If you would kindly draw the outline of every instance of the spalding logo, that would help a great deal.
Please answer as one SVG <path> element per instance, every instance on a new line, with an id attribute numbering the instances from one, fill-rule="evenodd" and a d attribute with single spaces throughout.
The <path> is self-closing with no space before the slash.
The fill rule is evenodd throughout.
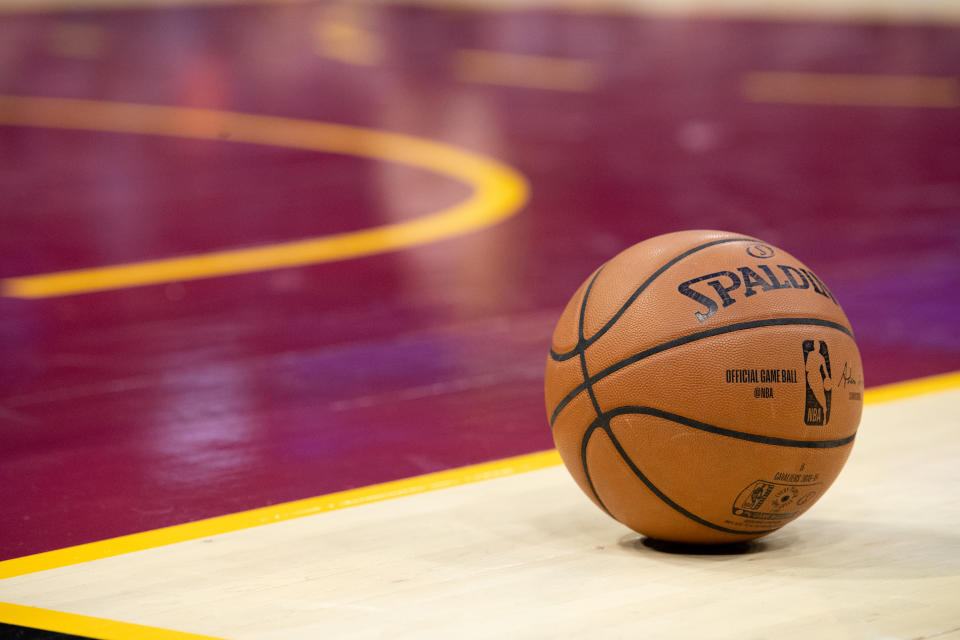
<path id="1" fill-rule="evenodd" d="M 760 264 L 754 269 L 748 266 L 738 267 L 737 272 L 726 270 L 706 274 L 682 283 L 678 286 L 678 291 L 705 307 L 704 311 L 696 311 L 695 315 L 698 321 L 702 322 L 718 311 L 721 304 L 724 309 L 737 301 L 732 292 L 743 289 L 743 297 L 750 297 L 762 292 L 788 289 L 809 290 L 838 303 L 824 283 L 809 270 L 789 265 L 776 264 L 779 274 L 768 265 Z M 692 285 L 704 282 L 715 291 L 718 299 L 712 297 L 694 289 Z M 764 272 L 762 276 L 758 271 Z"/>

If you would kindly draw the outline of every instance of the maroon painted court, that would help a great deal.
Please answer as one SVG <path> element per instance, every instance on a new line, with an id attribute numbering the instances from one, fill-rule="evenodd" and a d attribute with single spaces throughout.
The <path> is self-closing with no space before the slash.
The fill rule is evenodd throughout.
<path id="1" fill-rule="evenodd" d="M 470 12 L 398 7 L 367 9 L 361 23 L 381 47 L 374 62 L 330 54 L 317 42 L 325 4 L 0 15 L 0 94 L 195 107 L 338 123 L 405 133 L 487 154 L 519 170 L 530 183 L 531 198 L 519 214 L 494 227 L 438 243 L 348 261 L 43 299 L 0 298 L 0 560 L 71 545 L 550 447 L 540 385 L 552 328 L 570 294 L 597 265 L 635 241 L 686 228 L 728 229 L 762 238 L 799 256 L 829 284 L 852 321 L 870 386 L 960 368 L 960 138 L 960 112 L 947 104 L 834 104 L 752 99 L 745 87 L 757 71 L 954 78 L 960 74 L 960 30 L 951 27 L 667 19 L 540 11 Z M 469 188 L 442 176 L 403 167 L 386 176 L 376 160 L 258 145 L 64 129 L 0 125 L 0 278 L 254 246 L 366 228 L 437 210 L 466 198 Z M 496 51 L 582 61 L 590 71 L 582 86 L 544 88 L 469 81 L 455 62 L 463 50 Z"/>

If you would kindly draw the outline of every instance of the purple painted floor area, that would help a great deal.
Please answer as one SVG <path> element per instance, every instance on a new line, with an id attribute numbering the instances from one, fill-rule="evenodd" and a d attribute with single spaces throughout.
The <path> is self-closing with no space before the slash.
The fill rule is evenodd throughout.
<path id="1" fill-rule="evenodd" d="M 415 250 L 297 269 L 34 301 L 0 298 L 0 559 L 551 447 L 542 400 L 542 369 L 554 323 L 567 299 L 591 270 L 620 250 L 652 235 L 687 228 L 727 229 L 758 236 L 799 256 L 828 283 L 845 308 L 861 346 L 868 386 L 960 369 L 960 256 L 960 118 L 957 109 L 783 105 L 745 102 L 740 90 L 744 73 L 757 70 L 957 76 L 960 72 L 960 31 L 949 28 L 667 20 L 531 12 L 479 13 L 386 8 L 370 14 L 388 55 L 379 66 L 357 67 L 315 55 L 311 33 L 321 7 L 295 5 L 0 17 L 0 93 L 198 106 L 337 122 L 411 133 L 488 153 L 518 168 L 531 181 L 532 199 L 521 215 L 496 228 Z M 373 163 L 351 158 L 234 145 L 107 134 L 0 127 L 0 277 L 251 245 L 373 226 L 390 215 Z M 486 49 L 587 59 L 599 68 L 599 86 L 585 94 L 458 83 L 449 61 L 457 49 Z M 51 34 L 66 23 L 102 28 L 102 56 L 79 60 L 50 49 Z M 463 188 L 444 179 L 420 176 L 406 206 L 427 212 L 463 198 Z"/>

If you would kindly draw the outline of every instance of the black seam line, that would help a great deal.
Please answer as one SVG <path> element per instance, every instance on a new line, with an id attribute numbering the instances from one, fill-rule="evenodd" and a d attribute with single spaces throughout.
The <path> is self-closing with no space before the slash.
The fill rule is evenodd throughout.
<path id="1" fill-rule="evenodd" d="M 688 518 L 706 527 L 723 532 L 735 534 L 760 535 L 771 532 L 777 529 L 757 530 L 741 530 L 729 528 L 715 524 L 698 516 L 687 510 L 672 500 L 647 478 L 635 464 L 614 435 L 608 422 L 602 427 L 624 461 L 635 475 L 662 501 L 672 508 Z"/>
<path id="2" fill-rule="evenodd" d="M 581 444 L 581 462 L 588 485 L 594 497 L 601 508 L 610 516 L 614 517 L 604 503 L 595 487 L 590 474 L 587 459 L 587 447 L 591 437 L 596 430 L 601 426 L 599 418 L 585 431 Z"/>
<path id="3" fill-rule="evenodd" d="M 584 383 L 590 399 L 597 415 L 598 416 L 602 414 L 602 410 L 600 408 L 591 384 L 589 382 L 589 376 L 587 369 L 584 352 L 580 352 L 580 362 L 585 382 Z"/>
<path id="4" fill-rule="evenodd" d="M 764 444 L 784 447 L 824 449 L 841 447 L 850 444 L 855 438 L 856 432 L 846 437 L 832 440 L 797 440 L 757 434 L 719 427 L 651 407 L 639 406 L 623 406 L 605 413 L 601 417 L 609 422 L 612 418 L 622 415 L 648 415 L 680 424 L 699 430 L 742 440 Z"/>
<path id="5" fill-rule="evenodd" d="M 593 286 L 603 267 L 602 265 L 591 279 L 585 291 L 581 305 L 578 321 L 578 347 L 584 343 L 584 319 L 588 298 Z M 596 413 L 598 417 L 602 413 L 592 387 L 589 381 L 590 377 L 587 368 L 585 354 L 586 348 L 580 350 L 579 356 L 584 383 Z"/>
<path id="6" fill-rule="evenodd" d="M 563 353 L 558 353 L 551 349 L 550 356 L 556 361 L 566 360 L 584 351 L 610 329 L 649 285 L 664 272 L 676 263 L 694 253 L 712 246 L 725 243 L 745 241 L 750 242 L 760 242 L 754 238 L 738 237 L 712 241 L 692 248 L 672 259 L 658 269 L 641 284 L 613 316 L 590 338 L 585 341 L 582 333 L 577 345 L 573 350 Z"/>
<path id="7" fill-rule="evenodd" d="M 714 336 L 738 331 L 770 326 L 803 325 L 821 326 L 838 330 L 852 338 L 852 331 L 844 325 L 831 321 L 814 318 L 773 318 L 769 319 L 737 323 L 703 331 L 665 342 L 646 350 L 637 353 L 606 368 L 588 379 L 591 386 L 607 376 L 635 362 L 669 349 L 696 341 Z M 561 410 L 586 388 L 586 382 L 577 386 L 561 400 L 551 415 L 550 422 L 552 427 Z"/>

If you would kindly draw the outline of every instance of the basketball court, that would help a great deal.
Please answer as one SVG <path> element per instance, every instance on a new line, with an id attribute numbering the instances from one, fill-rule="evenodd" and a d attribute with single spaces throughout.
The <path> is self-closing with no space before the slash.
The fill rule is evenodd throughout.
<path id="1" fill-rule="evenodd" d="M 20 638 L 259 638 L 372 637 L 960 638 L 960 512 L 956 476 L 960 349 L 960 5 L 950 2 L 755 3 L 648 0 L 613 2 L 470 0 L 355 2 L 158 2 L 147 0 L 1 0 L 0 16 L 0 636 Z M 644 538 L 605 515 L 577 488 L 555 450 L 542 385 L 554 327 L 572 294 L 599 265 L 638 241 L 683 229 L 724 229 L 765 240 L 799 257 L 830 287 L 850 321 L 863 361 L 864 413 L 850 459 L 833 487 L 807 514 L 777 533 L 736 547 L 682 549 Z"/>

